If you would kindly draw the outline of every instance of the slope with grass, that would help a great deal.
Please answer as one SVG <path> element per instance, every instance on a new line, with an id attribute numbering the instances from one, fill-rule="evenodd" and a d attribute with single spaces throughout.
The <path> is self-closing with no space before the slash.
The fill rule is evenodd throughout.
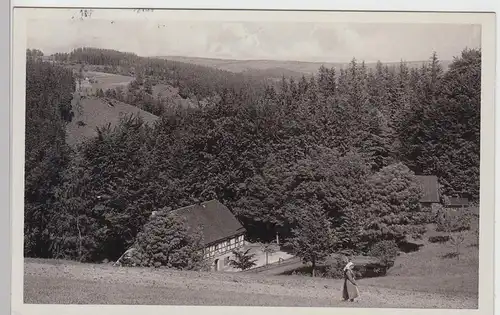
<path id="1" fill-rule="evenodd" d="M 117 125 L 122 117 L 129 115 L 138 115 L 142 117 L 146 123 L 153 123 L 159 118 L 148 112 L 142 110 L 137 107 L 114 100 L 110 100 L 103 98 L 99 98 L 91 96 L 80 97 L 76 92 L 73 101 L 73 108 L 75 115 L 72 120 L 67 126 L 67 143 L 71 145 L 77 144 L 89 138 L 97 135 L 96 128 L 111 124 L 112 127 Z"/>
<path id="2" fill-rule="evenodd" d="M 127 76 L 116 74 L 103 72 L 99 71 L 95 71 L 87 69 L 89 66 L 81 72 L 82 78 L 82 87 L 86 89 L 89 88 L 91 89 L 86 93 L 90 94 L 94 94 L 98 89 L 105 91 L 109 89 L 114 89 L 118 87 L 126 88 L 135 78 L 131 76 Z M 75 69 L 74 67 L 66 66 L 68 68 L 73 69 L 73 71 L 78 77 L 79 73 L 79 69 Z M 79 82 L 77 79 L 77 83 Z"/>
<path id="3" fill-rule="evenodd" d="M 93 71 L 86 71 L 83 75 L 96 81 L 95 82 L 94 87 L 97 88 L 103 89 L 103 90 L 115 88 L 119 86 L 125 87 L 134 80 L 134 77 L 108 73 Z"/>
<path id="4" fill-rule="evenodd" d="M 422 240 L 423 247 L 419 251 L 398 255 L 394 266 L 385 277 L 358 279 L 361 297 L 357 303 L 347 303 L 341 301 L 342 280 L 309 277 L 296 275 L 278 276 L 267 272 L 261 273 L 212 273 L 139 268 L 120 268 L 109 265 L 95 265 L 64 261 L 25 259 L 25 303 L 127 304 L 188 305 L 278 306 L 355 307 L 440 308 L 473 309 L 478 307 L 478 254 L 477 239 L 474 232 L 477 227 L 477 219 L 470 231 L 465 233 L 466 238 L 461 250 L 460 258 L 445 258 L 452 249 L 447 243 L 429 243 L 428 237 L 437 233 L 432 225 Z"/>
<path id="5" fill-rule="evenodd" d="M 385 277 L 364 279 L 364 283 L 371 285 L 375 285 L 381 288 L 395 288 L 407 290 L 411 290 L 416 287 L 425 288 L 430 292 L 453 294 L 462 295 L 478 296 L 479 274 L 479 254 L 478 241 L 474 230 L 478 228 L 477 218 L 473 223 L 471 230 L 465 233 L 465 240 L 461 247 L 459 257 L 452 257 L 455 255 L 448 255 L 455 250 L 450 243 L 433 243 L 429 242 L 429 236 L 438 235 L 443 233 L 436 232 L 433 226 L 430 227 L 428 232 L 423 238 L 421 244 L 423 245 L 419 251 L 408 253 L 402 253 L 397 258 L 394 265 Z"/>
<path id="6" fill-rule="evenodd" d="M 357 303 L 348 303 L 341 301 L 342 280 L 338 280 L 293 276 L 270 276 L 196 272 L 138 268 L 120 268 L 107 265 L 96 265 L 25 259 L 24 294 L 25 303 L 78 304 L 133 304 L 166 305 L 221 305 L 244 306 L 360 307 L 437 308 L 477 308 L 477 297 L 473 294 L 457 294 L 437 293 L 427 286 L 415 285 L 413 289 L 388 288 L 362 280 L 359 281 L 361 297 Z"/>
<path id="7" fill-rule="evenodd" d="M 459 296 L 465 296 L 478 297 L 479 259 L 479 252 L 477 236 L 476 232 L 478 228 L 478 219 L 476 218 L 472 221 L 471 230 L 464 233 L 465 238 L 458 257 L 454 254 L 454 247 L 449 243 L 433 243 L 429 241 L 429 237 L 440 235 L 446 235 L 446 233 L 436 231 L 436 226 L 431 224 L 427 227 L 428 231 L 418 243 L 421 248 L 417 251 L 406 253 L 402 252 L 396 259 L 394 266 L 388 270 L 387 276 L 381 277 L 367 278 L 360 280 L 363 284 L 380 288 L 411 291 L 421 291 Z M 262 276 L 267 275 L 272 275 L 301 273 L 308 268 L 298 258 L 292 258 L 280 264 L 275 264 L 263 268 L 242 272 L 248 274 L 256 273 Z M 355 257 L 353 261 L 362 263 L 364 257 Z M 335 259 L 329 259 L 325 264 L 333 263 Z"/>

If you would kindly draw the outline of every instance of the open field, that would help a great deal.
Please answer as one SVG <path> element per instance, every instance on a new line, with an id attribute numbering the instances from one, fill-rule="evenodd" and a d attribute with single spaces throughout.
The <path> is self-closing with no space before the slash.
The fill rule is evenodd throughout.
<path id="1" fill-rule="evenodd" d="M 68 144 L 73 145 L 81 142 L 84 140 L 97 135 L 96 128 L 101 127 L 109 123 L 112 126 L 116 126 L 124 115 L 139 115 L 148 123 L 153 123 L 158 117 L 148 112 L 142 110 L 137 107 L 114 100 L 107 102 L 106 100 L 95 97 L 89 97 L 81 98 L 76 92 L 73 101 L 73 107 L 75 112 L 75 116 L 72 121 L 67 126 L 67 140 Z"/>
<path id="2" fill-rule="evenodd" d="M 97 82 L 92 84 L 93 89 L 100 89 L 104 90 L 109 89 L 113 89 L 119 86 L 125 87 L 134 80 L 134 77 L 108 73 L 93 71 L 85 71 L 83 75 L 87 77 L 97 81 Z"/>
<path id="3" fill-rule="evenodd" d="M 424 246 L 419 252 L 403 253 L 397 258 L 394 266 L 388 272 L 386 277 L 363 279 L 364 283 L 371 285 L 375 285 L 381 288 L 394 288 L 408 290 L 412 290 L 416 288 L 425 288 L 425 290 L 440 293 L 460 294 L 473 295 L 477 296 L 478 292 L 479 279 L 479 251 L 473 236 L 469 235 L 461 250 L 460 261 L 455 258 L 445 258 L 444 256 L 452 251 L 449 245 L 445 244 L 433 244 L 426 241 Z"/>
<path id="4" fill-rule="evenodd" d="M 443 257 L 451 250 L 448 244 L 434 244 L 427 241 L 428 236 L 437 234 L 431 225 L 429 231 L 422 239 L 423 246 L 419 251 L 400 255 L 386 277 L 358 279 L 361 297 L 357 303 L 348 303 L 341 301 L 342 280 L 297 276 L 279 276 L 274 274 L 280 269 L 258 273 L 211 273 L 139 268 L 121 268 L 108 265 L 81 264 L 76 262 L 51 260 L 25 259 L 24 293 L 25 303 L 88 304 L 127 304 L 269 306 L 367 307 L 402 308 L 478 308 L 478 252 L 477 241 L 473 232 L 467 232 L 465 242 L 462 247 L 460 259 Z"/>
<path id="5" fill-rule="evenodd" d="M 185 272 L 136 268 L 120 268 L 107 265 L 95 265 L 60 262 L 56 263 L 37 260 L 26 260 L 25 265 L 24 294 L 25 303 L 88 304 L 144 304 L 167 305 L 227 305 L 258 306 L 309 306 L 390 307 L 435 308 L 477 308 L 477 297 L 473 294 L 446 294 L 433 292 L 422 287 L 414 290 L 385 288 L 365 280 L 358 280 L 362 296 L 358 303 L 341 302 L 341 294 L 342 280 L 337 280 L 292 276 L 263 277 L 258 275 L 244 275 L 240 274 Z"/>

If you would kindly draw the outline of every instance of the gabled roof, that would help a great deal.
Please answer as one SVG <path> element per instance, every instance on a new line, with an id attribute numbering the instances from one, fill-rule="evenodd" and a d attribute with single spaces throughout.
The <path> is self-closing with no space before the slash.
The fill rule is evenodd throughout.
<path id="1" fill-rule="evenodd" d="M 197 204 L 192 205 L 174 210 L 171 213 L 184 217 L 189 228 L 192 229 L 201 228 L 205 245 L 209 245 L 212 243 L 244 233 L 245 229 L 228 208 L 217 200 L 211 200 Z"/>
<path id="2" fill-rule="evenodd" d="M 440 203 L 438 179 L 437 176 L 431 175 L 417 175 L 416 177 L 420 184 L 423 191 L 423 195 L 419 202 L 434 203 Z"/>

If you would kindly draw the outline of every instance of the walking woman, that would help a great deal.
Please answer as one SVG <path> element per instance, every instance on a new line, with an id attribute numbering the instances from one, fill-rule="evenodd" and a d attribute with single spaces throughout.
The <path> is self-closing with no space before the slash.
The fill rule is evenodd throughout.
<path id="1" fill-rule="evenodd" d="M 344 276 L 343 295 L 343 300 L 345 301 L 350 300 L 348 301 L 353 302 L 355 298 L 359 297 L 359 291 L 355 280 L 354 273 L 352 269 L 354 267 L 353 263 L 349 261 L 343 270 L 344 272 Z"/>

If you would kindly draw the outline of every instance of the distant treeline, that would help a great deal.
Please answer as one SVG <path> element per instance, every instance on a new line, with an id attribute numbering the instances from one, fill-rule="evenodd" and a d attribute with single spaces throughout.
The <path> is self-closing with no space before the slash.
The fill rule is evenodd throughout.
<path id="1" fill-rule="evenodd" d="M 26 256 L 69 258 L 93 261 L 117 258 L 132 244 L 153 210 L 168 207 L 173 209 L 200 201 L 216 198 L 230 207 L 248 230 L 250 239 L 265 241 L 274 238 L 276 233 L 297 243 L 301 235 L 328 234 L 336 249 L 367 253 L 379 241 L 390 240 L 400 244 L 407 235 L 422 235 L 425 224 L 433 220 L 432 214 L 421 208 L 419 202 L 421 192 L 413 174 L 433 174 L 438 175 L 446 195 L 461 194 L 477 201 L 479 193 L 480 85 L 481 54 L 479 50 L 464 50 L 444 72 L 435 53 L 428 64 L 418 69 L 410 69 L 403 63 L 397 68 L 389 68 L 380 63 L 373 72 L 354 59 L 346 70 L 321 68 L 312 78 L 282 80 L 279 87 L 268 86 L 259 91 L 223 88 L 203 106 L 165 112 L 154 126 L 145 125 L 140 118 L 128 117 L 115 129 L 103 128 L 98 134 L 71 153 L 63 144 L 43 146 L 43 150 L 53 150 L 58 159 L 39 159 L 39 141 L 27 142 L 26 157 L 36 164 L 26 170 L 27 191 L 36 191 L 41 196 L 26 199 Z M 68 73 L 62 67 L 28 61 L 27 112 L 32 117 L 26 132 L 41 135 L 51 128 L 64 135 L 64 123 L 46 125 L 46 121 L 63 121 L 59 108 L 73 88 L 71 84 L 54 84 L 53 73 Z M 214 80 L 232 80 L 233 76 L 214 70 Z M 193 75 L 208 81 L 209 77 L 194 71 L 202 68 L 186 66 Z M 170 69 L 167 61 L 164 68 L 159 66 L 151 73 L 166 72 Z M 49 114 L 34 115 L 41 108 Z"/>
<path id="2" fill-rule="evenodd" d="M 106 49 L 88 48 L 80 48 L 65 54 L 55 54 L 54 56 L 57 61 L 88 65 L 97 65 L 102 66 L 102 71 L 118 74 L 134 76 L 141 76 L 146 77 L 159 83 L 169 84 L 179 89 L 179 94 L 184 98 L 189 98 L 199 100 L 211 97 L 225 89 L 229 89 L 239 91 L 247 91 L 251 90 L 256 93 L 261 90 L 262 84 L 262 80 L 256 79 L 245 75 L 203 66 L 157 58 L 140 57 L 135 54 Z"/>

